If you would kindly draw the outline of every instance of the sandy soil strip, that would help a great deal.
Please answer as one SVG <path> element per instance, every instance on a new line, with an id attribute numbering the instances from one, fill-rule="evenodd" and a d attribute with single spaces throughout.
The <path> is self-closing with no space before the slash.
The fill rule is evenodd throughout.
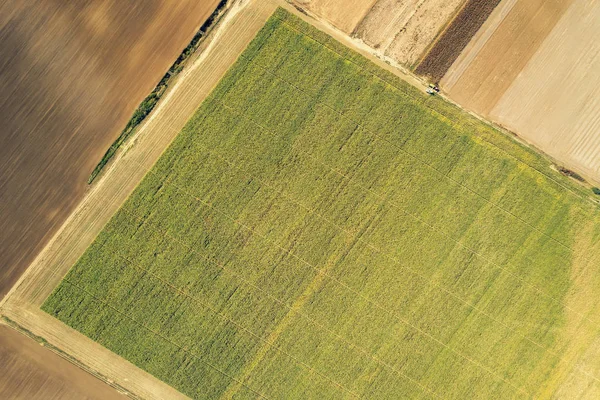
<path id="1" fill-rule="evenodd" d="M 211 39 L 205 42 L 199 56 L 182 74 L 170 92 L 139 130 L 134 144 L 120 154 L 45 248 L 0 305 L 1 313 L 75 358 L 90 368 L 142 398 L 173 399 L 185 397 L 167 385 L 57 320 L 42 312 L 39 307 L 73 264 L 83 253 L 108 220 L 133 190 L 223 75 L 274 11 L 277 4 L 271 0 L 252 0 L 236 3 L 225 18 L 213 32 Z"/>

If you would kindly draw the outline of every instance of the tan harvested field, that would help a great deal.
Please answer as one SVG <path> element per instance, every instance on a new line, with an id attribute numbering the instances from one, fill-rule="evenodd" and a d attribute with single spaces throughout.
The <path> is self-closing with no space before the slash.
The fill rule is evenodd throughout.
<path id="1" fill-rule="evenodd" d="M 446 91 L 460 104 L 483 114 L 488 114 L 494 107 L 522 70 L 537 51 L 573 0 L 504 0 L 497 8 L 453 65 L 441 82 Z"/>
<path id="2" fill-rule="evenodd" d="M 314 14 L 330 22 L 339 29 L 363 41 L 372 48 L 377 55 L 388 58 L 396 62 L 407 66 L 411 66 L 416 63 L 441 30 L 457 11 L 465 0 L 382 0 L 370 1 L 354 0 L 350 1 L 338 0 L 297 0 L 297 4 Z"/>
<path id="3" fill-rule="evenodd" d="M 596 182 L 600 181 L 600 138 L 599 101 L 596 93 L 600 78 L 600 63 L 598 38 L 600 34 L 600 3 L 596 1 L 578 0 L 504 0 L 494 12 L 453 65 L 442 81 L 442 86 L 454 101 L 506 127 L 554 158 L 560 163 L 583 174 Z"/>
<path id="4" fill-rule="evenodd" d="M 153 88 L 215 7 L 219 0 L 192 0 L 174 1 L 140 0 L 132 1 L 110 0 L 57 1 L 7 0 L 0 3 L 0 91 L 3 95 L 0 101 L 0 229 L 0 297 L 4 295 L 86 193 L 86 179 L 140 102 Z"/>
<path id="5" fill-rule="evenodd" d="M 96 378 L 25 336 L 6 326 L 0 324 L 0 365 L 2 365 L 2 372 L 0 376 L 0 399 L 62 400 L 79 399 L 115 400 L 128 398 Z"/>
<path id="6" fill-rule="evenodd" d="M 89 245 L 108 220 L 133 190 L 216 84 L 278 6 L 273 0 L 253 0 L 235 4 L 199 50 L 199 56 L 194 56 L 171 90 L 143 125 L 127 151 L 121 152 L 87 194 L 82 201 L 0 304 L 0 313 L 62 350 L 92 370 L 106 377 L 137 396 L 149 399 L 182 399 L 186 397 L 137 367 L 40 310 L 40 306 L 68 270 Z"/>
<path id="7" fill-rule="evenodd" d="M 367 14 L 378 0 L 341 1 L 339 0 L 297 0 L 297 4 L 301 7 L 309 10 L 315 14 L 322 17 L 330 23 L 347 34 L 351 34 L 356 27 Z"/>
<path id="8" fill-rule="evenodd" d="M 575 0 L 529 62 L 490 112 L 491 118 L 500 122 L 512 130 L 518 132 L 531 142 L 568 166 L 578 170 L 600 182 L 600 97 L 597 92 L 600 84 L 600 2 L 596 1 Z"/>

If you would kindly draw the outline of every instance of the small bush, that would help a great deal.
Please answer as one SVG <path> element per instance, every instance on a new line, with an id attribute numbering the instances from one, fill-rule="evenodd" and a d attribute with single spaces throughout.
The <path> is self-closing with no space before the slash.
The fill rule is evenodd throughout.
<path id="1" fill-rule="evenodd" d="M 600 195 L 600 188 L 596 187 L 593 187 L 592 190 L 595 193 L 593 194 Z"/>
<path id="2" fill-rule="evenodd" d="M 559 171 L 564 175 L 568 177 L 570 177 L 576 180 L 581 182 L 585 182 L 585 180 L 582 176 L 575 172 L 564 167 L 559 167 Z"/>

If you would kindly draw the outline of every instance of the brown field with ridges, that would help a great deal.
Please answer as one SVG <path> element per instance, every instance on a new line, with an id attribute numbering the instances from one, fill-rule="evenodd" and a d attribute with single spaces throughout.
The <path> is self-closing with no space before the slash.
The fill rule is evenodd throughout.
<path id="1" fill-rule="evenodd" d="M 469 0 L 431 48 L 420 62 L 415 71 L 418 74 L 428 76 L 433 82 L 438 82 L 445 74 L 459 55 L 492 12 L 501 0 L 491 0 L 486 2 L 482 2 L 475 0 Z"/>
<path id="2" fill-rule="evenodd" d="M 75 2 L 11 0 L 0 3 L 0 93 L 0 125 L 3 133 L 0 138 L 0 298 L 4 295 L 84 195 L 88 176 L 140 102 L 154 87 L 217 4 L 217 0 L 193 1 L 85 1 Z"/>

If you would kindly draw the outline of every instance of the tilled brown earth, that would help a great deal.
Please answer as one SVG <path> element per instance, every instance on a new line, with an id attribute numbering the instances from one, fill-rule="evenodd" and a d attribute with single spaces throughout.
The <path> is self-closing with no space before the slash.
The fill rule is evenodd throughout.
<path id="1" fill-rule="evenodd" d="M 72 364 L 63 358 L 9 327 L 0 325 L 0 364 L 2 368 L 0 375 L 0 399 L 43 399 L 47 400 L 60 399 L 79 399 L 116 400 L 128 398 L 101 381 Z"/>
<path id="2" fill-rule="evenodd" d="M 86 179 L 106 149 L 115 138 L 141 100 L 149 93 L 217 4 L 217 0 L 162 0 L 107 1 L 85 0 L 74 2 L 51 0 L 8 0 L 0 3 L 0 149 L 0 297 L 4 296 L 37 253 L 74 208 L 86 191 Z"/>

